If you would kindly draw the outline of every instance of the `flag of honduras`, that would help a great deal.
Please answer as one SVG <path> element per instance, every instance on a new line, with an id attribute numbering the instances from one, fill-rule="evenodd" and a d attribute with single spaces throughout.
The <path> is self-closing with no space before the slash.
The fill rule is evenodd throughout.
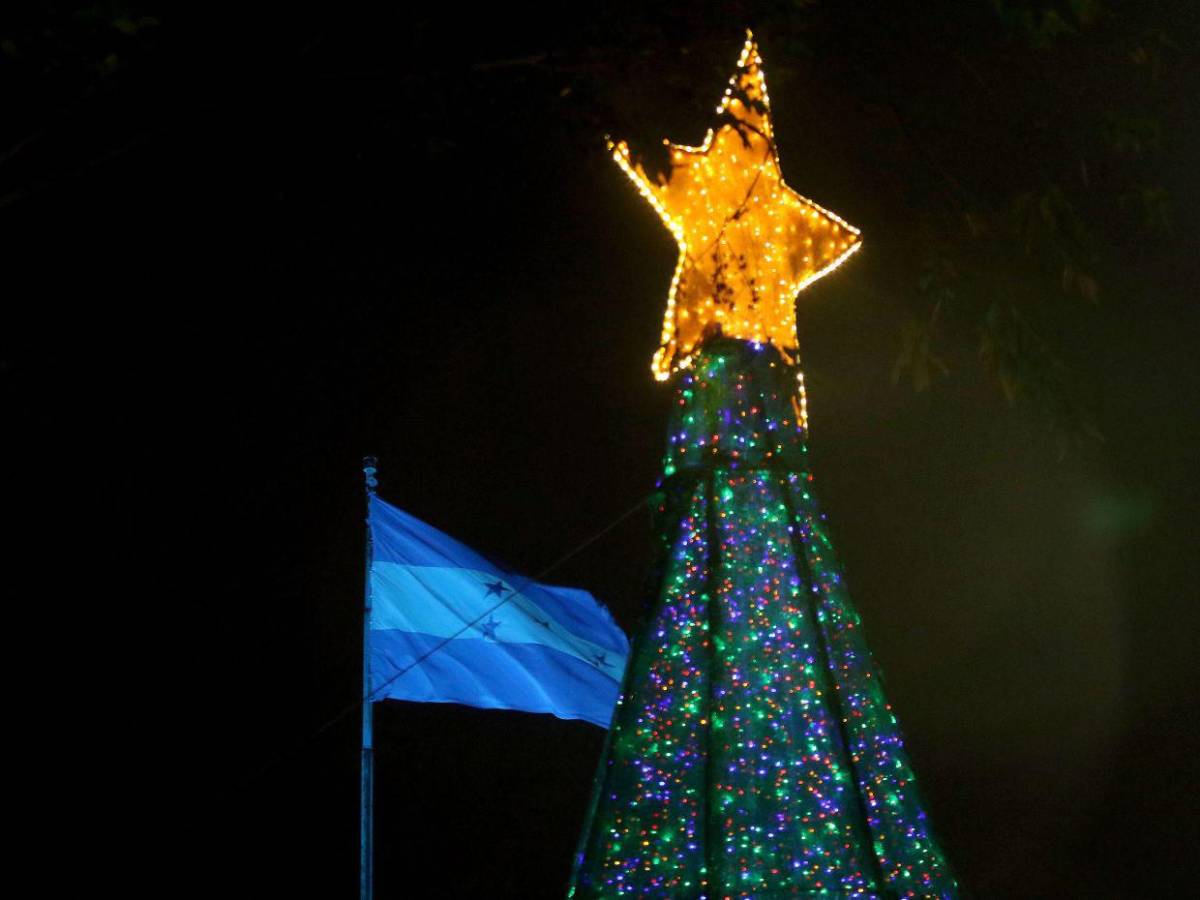
<path id="1" fill-rule="evenodd" d="M 629 651 L 628 639 L 605 608 L 584 590 L 543 585 L 503 571 L 460 543 L 372 494 L 368 522 L 373 546 L 370 567 L 370 700 L 397 699 L 551 713 L 563 719 L 582 719 L 607 728 L 613 713 Z"/>

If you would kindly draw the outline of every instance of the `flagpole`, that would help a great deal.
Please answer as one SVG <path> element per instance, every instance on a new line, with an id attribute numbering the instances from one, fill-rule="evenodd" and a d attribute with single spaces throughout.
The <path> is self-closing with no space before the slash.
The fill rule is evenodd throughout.
<path id="1" fill-rule="evenodd" d="M 363 660 L 361 777 L 360 860 L 360 900 L 373 900 L 373 849 L 374 823 L 373 780 L 374 770 L 373 747 L 373 703 L 371 699 L 370 640 L 371 593 L 370 576 L 373 547 L 369 525 L 366 530 L 365 555 L 363 622 Z M 363 457 L 363 466 L 366 506 L 369 522 L 370 504 L 376 485 L 377 462 L 374 456 Z"/>

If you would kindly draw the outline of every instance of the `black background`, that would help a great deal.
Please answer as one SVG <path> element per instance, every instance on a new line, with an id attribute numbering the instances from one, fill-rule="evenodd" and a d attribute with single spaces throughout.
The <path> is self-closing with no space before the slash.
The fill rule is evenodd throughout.
<path id="1" fill-rule="evenodd" d="M 15 477 L 66 489 L 49 511 L 77 514 L 102 535 L 130 532 L 103 556 L 103 591 L 85 596 L 60 557 L 51 580 L 101 660 L 68 664 L 67 755 L 103 750 L 150 782 L 151 797 L 123 810 L 124 783 L 87 769 L 107 797 L 93 823 L 128 814 L 138 825 L 115 862 L 138 868 L 152 845 L 176 892 L 211 882 L 223 896 L 353 896 L 357 877 L 357 719 L 352 714 L 312 738 L 358 691 L 363 540 L 360 456 L 378 454 L 383 497 L 522 572 L 540 571 L 647 495 L 657 477 L 669 394 L 648 375 L 675 253 L 670 237 L 602 149 L 608 122 L 581 122 L 552 74 L 511 75 L 541 51 L 624 33 L 616 8 L 497 8 L 482 13 L 451 5 L 408 12 L 211 10 L 207 19 L 171 21 L 119 88 L 56 105 L 53 84 L 10 84 L 37 145 L 10 160 L 0 221 L 12 275 L 2 375 L 16 436 Z M 1194 127 L 1180 122 L 1170 166 L 1180 193 L 1181 239 L 1163 248 L 1129 248 L 1122 288 L 1075 318 L 1063 341 L 1089 407 L 1106 436 L 1060 460 L 1043 428 L 967 366 L 929 394 L 894 387 L 888 377 L 904 312 L 894 295 L 913 243 L 898 161 L 863 157 L 861 109 L 816 69 L 771 91 L 787 180 L 864 231 L 864 251 L 798 300 L 816 483 L 939 835 L 966 888 L 975 896 L 1173 896 L 1194 886 L 1196 766 L 1197 400 L 1194 215 Z M 603 734 L 591 725 L 517 713 L 386 702 L 378 709 L 378 897 L 559 896 L 565 884 Z M 638 514 L 562 566 L 551 580 L 592 590 L 629 630 L 637 623 L 653 548 L 647 515 Z M 663 12 L 657 26 L 718 35 L 711 59 L 665 58 L 664 69 L 695 72 L 715 101 L 736 58 L 750 9 Z M 694 143 L 708 122 L 674 104 L 671 90 L 649 83 L 635 102 L 661 111 L 661 134 Z M 768 79 L 783 38 L 760 35 Z"/>

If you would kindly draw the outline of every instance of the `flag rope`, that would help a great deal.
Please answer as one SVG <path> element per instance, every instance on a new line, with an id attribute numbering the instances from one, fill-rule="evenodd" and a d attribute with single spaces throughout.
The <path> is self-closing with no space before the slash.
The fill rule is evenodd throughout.
<path id="1" fill-rule="evenodd" d="M 289 750 L 283 751 L 244 782 L 243 787 L 252 784 L 349 715 L 357 710 L 374 695 L 385 689 L 405 674 L 519 594 L 521 589 L 514 589 L 508 595 L 398 672 L 378 687 L 349 704 L 318 727 L 305 738 L 300 740 Z M 523 586 L 540 580 L 610 532 L 644 506 L 658 493 L 652 492 L 639 499 L 636 503 L 605 526 L 534 575 L 523 578 Z"/>

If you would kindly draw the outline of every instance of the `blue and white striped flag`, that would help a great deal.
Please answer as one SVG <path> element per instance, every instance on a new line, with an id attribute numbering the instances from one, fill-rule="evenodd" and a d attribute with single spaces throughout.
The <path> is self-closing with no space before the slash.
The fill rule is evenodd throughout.
<path id="1" fill-rule="evenodd" d="M 609 727 L 629 651 L 628 639 L 607 610 L 585 590 L 543 585 L 503 571 L 461 543 L 372 495 L 368 521 L 372 540 L 370 638 L 371 700 L 393 699 L 427 702 L 454 702 L 472 706 L 551 713 L 561 718 L 584 720 Z"/>

